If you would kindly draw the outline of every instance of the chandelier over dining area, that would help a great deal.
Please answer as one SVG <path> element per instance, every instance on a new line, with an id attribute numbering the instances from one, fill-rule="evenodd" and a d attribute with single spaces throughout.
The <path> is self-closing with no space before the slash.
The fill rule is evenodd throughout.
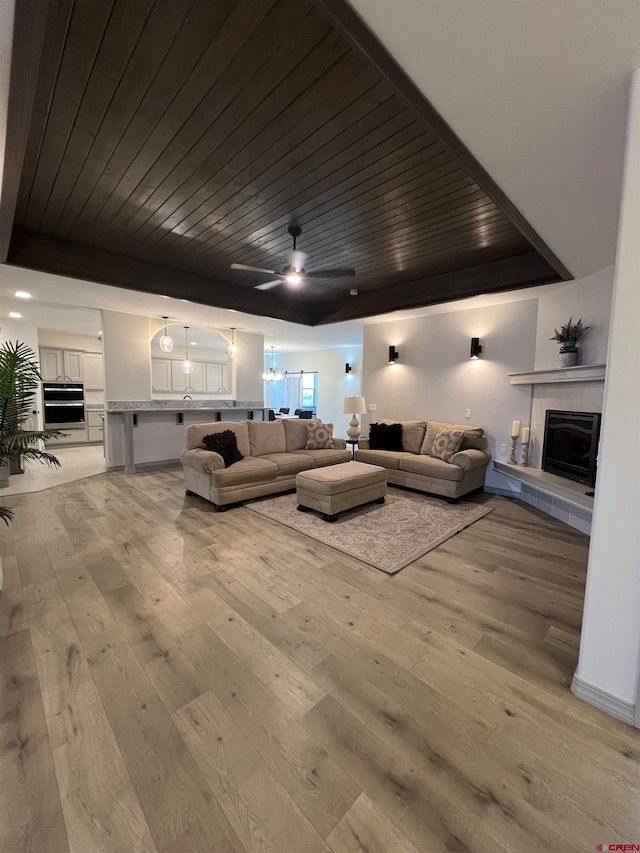
<path id="1" fill-rule="evenodd" d="M 271 346 L 271 366 L 269 370 L 263 373 L 262 377 L 265 382 L 278 382 L 283 380 L 283 374 L 279 372 L 276 372 L 274 365 L 274 346 Z"/>

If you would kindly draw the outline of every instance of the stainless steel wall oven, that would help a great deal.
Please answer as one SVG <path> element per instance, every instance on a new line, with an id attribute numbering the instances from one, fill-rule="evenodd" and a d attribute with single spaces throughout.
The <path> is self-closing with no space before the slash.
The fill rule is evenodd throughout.
<path id="1" fill-rule="evenodd" d="M 84 429 L 86 425 L 85 418 L 84 387 L 82 383 L 65 383 L 43 382 L 44 421 L 45 429 Z"/>

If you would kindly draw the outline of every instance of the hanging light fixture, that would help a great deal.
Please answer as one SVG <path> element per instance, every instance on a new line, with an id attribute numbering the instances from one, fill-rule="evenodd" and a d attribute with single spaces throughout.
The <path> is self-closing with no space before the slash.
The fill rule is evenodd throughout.
<path id="1" fill-rule="evenodd" d="M 264 381 L 269 382 L 278 382 L 283 380 L 283 374 L 276 371 L 274 367 L 274 346 L 271 346 L 271 366 L 268 372 L 263 373 L 262 377 Z"/>
<path id="2" fill-rule="evenodd" d="M 229 345 L 227 351 L 229 357 L 234 358 L 237 356 L 238 350 L 235 340 L 235 327 L 230 327 L 232 335 L 231 343 Z"/>
<path id="3" fill-rule="evenodd" d="M 188 348 L 188 332 L 189 326 L 184 326 L 185 332 L 185 359 L 182 364 L 182 371 L 186 374 L 191 374 L 194 368 L 192 363 L 189 359 Z"/>
<path id="4" fill-rule="evenodd" d="M 167 334 L 167 324 L 168 316 L 163 315 L 162 318 L 165 322 L 164 323 L 164 335 L 160 338 L 159 345 L 162 352 L 168 353 L 172 351 L 173 347 L 173 341 L 171 337 Z"/>

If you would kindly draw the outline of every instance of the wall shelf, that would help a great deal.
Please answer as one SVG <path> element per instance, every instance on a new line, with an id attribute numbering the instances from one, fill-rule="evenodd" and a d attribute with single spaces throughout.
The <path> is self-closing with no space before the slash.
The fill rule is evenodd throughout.
<path id="1" fill-rule="evenodd" d="M 592 381 L 604 381 L 606 372 L 606 364 L 598 365 L 584 365 L 572 367 L 523 372 L 509 374 L 511 385 L 537 384 L 549 384 L 570 383 Z"/>

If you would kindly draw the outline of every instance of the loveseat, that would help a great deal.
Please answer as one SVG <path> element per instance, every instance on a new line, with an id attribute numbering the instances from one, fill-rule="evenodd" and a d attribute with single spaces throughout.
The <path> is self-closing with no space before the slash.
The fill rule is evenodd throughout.
<path id="1" fill-rule="evenodd" d="M 218 511 L 245 500 L 296 489 L 296 474 L 302 471 L 349 461 L 352 457 L 344 439 L 333 438 L 334 449 L 306 449 L 309 420 L 289 419 L 270 422 L 249 420 L 238 422 L 225 421 L 193 425 L 187 428 L 186 447 L 179 458 L 183 466 L 187 494 L 198 495 L 213 503 Z M 235 434 L 238 449 L 244 458 L 226 467 L 222 456 L 216 452 L 206 450 L 203 437 L 230 429 Z"/>
<path id="2" fill-rule="evenodd" d="M 461 496 L 483 487 L 486 472 L 491 456 L 486 447 L 486 438 L 483 429 L 466 424 L 461 425 L 434 421 L 395 421 L 386 419 L 380 422 L 387 425 L 402 423 L 402 450 L 370 449 L 369 439 L 362 439 L 355 454 L 355 460 L 387 468 L 387 482 L 444 497 L 450 502 L 457 502 Z M 454 453 L 449 461 L 432 457 L 432 451 L 436 437 L 442 429 L 463 430 L 461 449 Z"/>

